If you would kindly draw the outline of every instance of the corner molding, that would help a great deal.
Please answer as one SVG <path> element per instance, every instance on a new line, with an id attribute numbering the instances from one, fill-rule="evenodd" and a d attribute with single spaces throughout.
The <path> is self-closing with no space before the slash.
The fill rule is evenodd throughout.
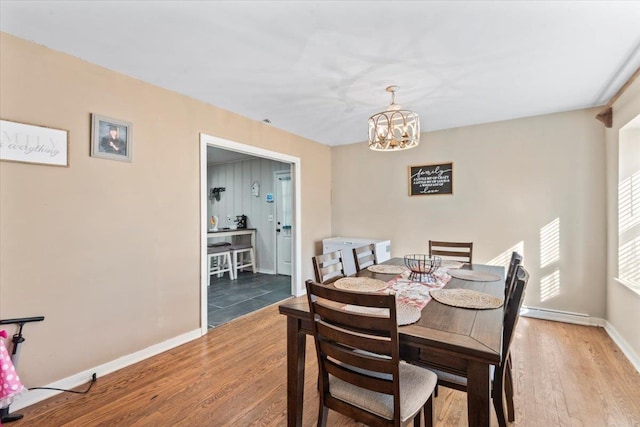
<path id="1" fill-rule="evenodd" d="M 604 124 L 606 128 L 612 128 L 613 117 L 612 106 L 617 100 L 625 91 L 640 75 L 640 66 L 629 78 L 621 87 L 618 91 L 609 101 L 604 107 L 602 111 L 596 115 L 596 119 L 600 121 Z"/>
<path id="2" fill-rule="evenodd" d="M 151 346 L 137 352 L 123 356 L 115 360 L 81 372 L 46 385 L 46 387 L 50 387 L 64 389 L 72 389 L 81 385 L 86 384 L 90 381 L 93 373 L 97 373 L 98 382 L 101 377 L 149 358 L 198 338 L 202 336 L 200 328 L 199 328 L 186 333 L 157 344 Z M 47 390 L 34 390 L 32 391 L 26 391 L 15 399 L 10 408 L 12 412 L 24 408 L 61 393 L 61 391 Z"/>
<path id="3" fill-rule="evenodd" d="M 612 107 L 607 108 L 596 115 L 596 119 L 600 121 L 604 124 L 606 128 L 610 128 L 612 127 L 613 117 Z"/>

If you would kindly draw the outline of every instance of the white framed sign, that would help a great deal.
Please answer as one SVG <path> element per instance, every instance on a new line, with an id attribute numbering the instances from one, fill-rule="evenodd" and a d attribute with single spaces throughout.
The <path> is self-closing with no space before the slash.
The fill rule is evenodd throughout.
<path id="1" fill-rule="evenodd" d="M 26 124 L 4 120 L 0 120 L 0 160 L 68 167 L 68 131 Z"/>

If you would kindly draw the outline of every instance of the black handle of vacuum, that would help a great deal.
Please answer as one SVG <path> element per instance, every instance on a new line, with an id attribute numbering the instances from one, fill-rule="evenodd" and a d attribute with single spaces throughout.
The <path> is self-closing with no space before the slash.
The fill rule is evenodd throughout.
<path id="1" fill-rule="evenodd" d="M 22 324 L 32 322 L 42 321 L 44 320 L 44 316 L 37 316 L 33 317 L 28 317 L 22 318 L 8 319 L 0 320 L 0 325 L 9 324 Z"/>

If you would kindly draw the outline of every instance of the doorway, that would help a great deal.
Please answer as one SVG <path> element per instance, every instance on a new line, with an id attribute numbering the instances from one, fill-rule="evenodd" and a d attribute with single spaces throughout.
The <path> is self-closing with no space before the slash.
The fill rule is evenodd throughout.
<path id="1" fill-rule="evenodd" d="M 283 217 L 281 222 L 286 221 L 287 230 L 287 239 L 289 243 L 289 252 L 288 257 L 284 254 L 279 258 L 289 258 L 288 265 L 289 270 L 291 295 L 298 296 L 302 294 L 300 261 L 301 257 L 301 233 L 297 225 L 301 223 L 300 206 L 301 201 L 300 182 L 300 159 L 296 157 L 239 143 L 208 135 L 200 134 L 201 148 L 201 189 L 200 193 L 201 199 L 201 333 L 205 334 L 208 330 L 207 281 L 208 270 L 207 265 L 207 245 L 208 237 L 207 233 L 209 217 L 208 213 L 207 180 L 207 150 L 208 146 L 269 160 L 286 163 L 290 166 L 288 171 L 284 171 L 289 174 L 288 187 L 284 186 L 280 189 L 274 188 L 274 193 L 286 191 L 291 203 L 286 220 Z M 267 194 L 261 195 L 266 198 Z M 276 222 L 278 217 L 276 213 Z"/>

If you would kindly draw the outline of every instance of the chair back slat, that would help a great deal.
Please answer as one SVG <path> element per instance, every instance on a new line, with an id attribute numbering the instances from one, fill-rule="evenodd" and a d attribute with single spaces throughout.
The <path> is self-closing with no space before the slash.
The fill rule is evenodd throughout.
<path id="1" fill-rule="evenodd" d="M 360 351 L 358 352 L 353 351 L 353 348 L 335 344 L 325 345 L 321 342 L 321 350 L 330 358 L 340 360 L 347 365 L 361 368 L 364 366 L 368 366 L 373 370 L 378 372 L 390 374 L 393 372 L 393 366 L 391 355 L 386 358 L 377 357 L 377 353 L 374 357 L 369 353 Z"/>
<path id="2" fill-rule="evenodd" d="M 312 258 L 316 282 L 323 284 L 330 283 L 342 277 L 345 277 L 342 251 L 338 250 L 327 254 L 317 255 Z"/>
<path id="3" fill-rule="evenodd" d="M 325 323 L 325 318 L 317 323 L 318 332 L 322 335 L 323 339 L 361 350 L 384 355 L 391 356 L 391 350 L 390 341 L 377 338 L 379 336 L 366 335 L 353 331 L 351 331 Z"/>
<path id="4" fill-rule="evenodd" d="M 385 333 L 388 325 L 388 317 L 376 316 L 340 309 L 336 310 L 318 303 L 316 307 L 317 312 L 320 316 L 336 325 L 340 325 L 341 328 L 356 332 L 361 331 L 369 331 L 369 333 L 377 332 L 381 337 Z"/>
<path id="5" fill-rule="evenodd" d="M 366 245 L 352 249 L 356 271 L 358 272 L 367 267 L 377 264 L 377 261 L 375 255 L 375 244 Z"/>
<path id="6" fill-rule="evenodd" d="M 429 240 L 429 256 L 437 256 L 450 258 L 471 264 L 472 262 L 473 246 L 473 242 L 450 242 Z"/>

